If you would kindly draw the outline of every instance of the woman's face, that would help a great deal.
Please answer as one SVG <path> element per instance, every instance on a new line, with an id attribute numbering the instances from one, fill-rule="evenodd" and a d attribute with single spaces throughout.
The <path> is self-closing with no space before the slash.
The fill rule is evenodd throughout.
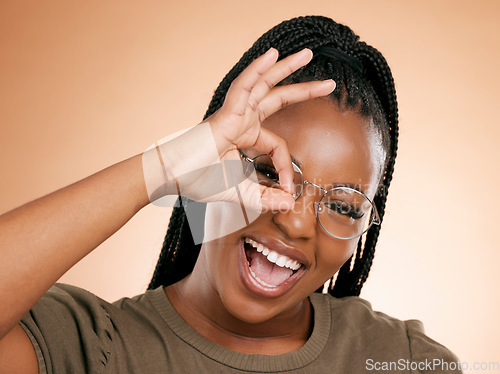
<path id="1" fill-rule="evenodd" d="M 209 286 L 218 295 L 226 310 L 238 319 L 252 323 L 263 322 L 293 309 L 336 273 L 356 248 L 359 238 L 347 240 L 337 239 L 328 235 L 317 222 L 314 205 L 322 196 L 321 190 L 306 185 L 303 194 L 296 202 L 294 209 L 286 212 L 270 212 L 264 213 L 240 230 L 203 244 L 196 268 L 204 271 Z M 340 112 L 332 101 L 322 98 L 296 104 L 278 112 L 264 121 L 263 126 L 287 140 L 291 155 L 299 163 L 305 179 L 327 189 L 339 184 L 357 185 L 372 199 L 376 190 L 382 164 L 380 147 L 376 137 L 369 130 L 368 120 L 351 111 Z M 217 237 L 224 232 L 224 228 L 233 225 L 236 220 L 241 219 L 242 213 L 225 203 L 218 203 L 207 206 L 205 230 L 207 237 Z M 302 266 L 296 271 L 275 265 L 265 256 L 254 249 L 259 243 L 281 256 L 299 262 Z M 249 148 L 243 151 L 252 158 L 260 154 L 257 150 Z M 254 278 L 261 274 L 260 281 Z M 247 243 L 252 240 L 254 245 Z"/>

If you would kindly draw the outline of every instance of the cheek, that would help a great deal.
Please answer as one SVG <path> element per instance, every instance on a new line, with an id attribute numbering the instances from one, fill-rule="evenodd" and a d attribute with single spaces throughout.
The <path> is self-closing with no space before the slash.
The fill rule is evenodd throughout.
<path id="1" fill-rule="evenodd" d="M 206 209 L 205 215 L 204 230 L 204 242 L 208 242 L 217 238 L 219 231 L 217 225 L 214 225 L 214 222 L 222 222 L 224 214 L 224 209 L 218 206 L 218 203 L 208 203 Z"/>
<path id="2" fill-rule="evenodd" d="M 218 239 L 242 229 L 259 217 L 258 213 L 244 210 L 240 204 L 225 202 L 214 202 L 212 203 L 208 203 L 206 209 L 204 227 L 204 242 L 210 241 Z"/>
<path id="3" fill-rule="evenodd" d="M 328 243 L 320 247 L 317 258 L 318 264 L 318 268 L 326 279 L 332 277 L 353 254 L 357 246 L 358 240 L 346 240 L 334 239 L 334 243 L 329 238 Z"/>

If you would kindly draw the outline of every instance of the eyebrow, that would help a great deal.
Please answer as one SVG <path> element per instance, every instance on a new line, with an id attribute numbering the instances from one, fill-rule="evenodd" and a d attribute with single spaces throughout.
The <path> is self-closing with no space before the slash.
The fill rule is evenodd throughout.
<path id="1" fill-rule="evenodd" d="M 359 192 L 365 195 L 366 195 L 366 192 L 361 189 L 358 184 L 345 183 L 335 182 L 337 183 L 332 182 L 331 185 L 333 186 L 329 189 L 331 189 L 339 187 L 345 187 L 350 188 Z M 303 168 L 300 162 L 291 154 L 290 155 L 291 159 L 294 164 L 295 164 L 302 170 Z"/>
<path id="2" fill-rule="evenodd" d="M 365 195 L 366 195 L 366 192 L 360 189 L 359 185 L 355 184 L 345 183 L 332 183 L 332 188 L 343 187 L 344 187 L 350 188 L 357 191 Z"/>

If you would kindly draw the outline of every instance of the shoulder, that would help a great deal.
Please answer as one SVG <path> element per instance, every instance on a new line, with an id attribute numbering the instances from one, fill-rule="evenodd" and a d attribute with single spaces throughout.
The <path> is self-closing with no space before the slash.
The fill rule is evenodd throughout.
<path id="1" fill-rule="evenodd" d="M 363 338 L 363 340 L 379 340 L 388 335 L 400 342 L 408 339 L 406 322 L 390 316 L 384 313 L 378 311 L 374 311 L 370 302 L 362 298 L 353 296 L 341 298 L 335 298 L 327 294 L 315 294 L 310 297 L 317 299 L 322 299 L 328 306 L 330 310 L 334 324 L 342 328 L 342 332 L 352 334 Z M 422 324 L 418 321 L 413 320 L 412 327 L 419 328 L 423 328 Z"/>
<path id="2" fill-rule="evenodd" d="M 24 318 L 28 323 L 31 318 L 39 325 L 47 325 L 48 329 L 52 328 L 52 323 L 56 323 L 59 329 L 66 328 L 80 329 L 90 327 L 96 334 L 106 330 L 106 336 L 123 327 L 133 332 L 134 325 L 148 324 L 150 320 L 161 321 L 161 316 L 151 299 L 162 294 L 162 289 L 152 290 L 133 297 L 126 297 L 111 303 L 86 290 L 67 284 L 54 284 Z"/>
<path id="3" fill-rule="evenodd" d="M 457 373 L 459 360 L 451 351 L 426 335 L 422 322 L 415 320 L 401 320 L 378 311 L 374 311 L 370 302 L 359 297 L 353 297 L 335 298 L 329 295 L 315 294 L 310 297 L 318 302 L 320 298 L 328 304 L 331 312 L 332 324 L 332 334 L 342 337 L 344 344 L 348 344 L 364 354 L 367 360 L 366 364 L 372 363 L 371 369 L 375 369 L 384 362 L 393 364 L 393 368 L 413 370 L 412 372 L 423 373 L 430 372 Z"/>
<path id="4" fill-rule="evenodd" d="M 90 292 L 77 287 L 65 284 L 54 284 L 23 318 L 20 323 L 36 349 L 39 362 L 43 362 L 47 368 L 53 368 L 55 372 L 102 372 L 113 359 L 112 351 L 115 356 L 126 348 L 126 344 L 130 345 L 135 342 L 144 342 L 144 335 L 157 336 L 155 326 L 161 325 L 161 318 L 149 301 L 148 296 L 152 291 L 130 298 L 125 298 L 113 303 L 109 303 Z"/>
<path id="5" fill-rule="evenodd" d="M 20 323 L 34 346 L 38 360 L 50 372 L 69 371 L 76 373 L 84 372 L 86 367 L 97 373 L 103 371 L 109 356 L 113 326 L 103 301 L 91 293 L 77 287 L 63 284 L 56 284 L 48 290 L 45 294 L 22 319 Z"/>
<path id="6" fill-rule="evenodd" d="M 404 322 L 407 329 L 408 338 L 412 355 L 412 361 L 417 362 L 426 363 L 424 372 L 430 371 L 448 373 L 456 373 L 461 372 L 460 367 L 461 367 L 459 359 L 453 352 L 441 344 L 432 339 L 425 334 L 423 326 L 421 322 L 417 320 L 408 320 Z"/>
<path id="7" fill-rule="evenodd" d="M 79 331 L 84 327 L 90 326 L 97 335 L 102 330 L 108 330 L 112 328 L 109 318 L 108 307 L 109 304 L 90 292 L 74 286 L 63 284 L 54 284 L 45 294 L 32 308 L 22 321 L 28 327 L 32 326 L 49 336 L 52 331 L 57 327 L 57 331 Z"/>
<path id="8" fill-rule="evenodd" d="M 51 287 L 32 309 L 31 312 L 40 313 L 54 311 L 59 312 L 66 311 L 70 312 L 73 316 L 77 315 L 81 317 L 86 316 L 94 319 L 102 317 L 108 318 L 138 313 L 145 310 L 155 311 L 150 301 L 151 295 L 156 293 L 161 293 L 161 290 L 148 291 L 133 297 L 125 297 L 113 302 L 109 302 L 86 290 L 72 285 L 67 284 L 57 283 Z"/>

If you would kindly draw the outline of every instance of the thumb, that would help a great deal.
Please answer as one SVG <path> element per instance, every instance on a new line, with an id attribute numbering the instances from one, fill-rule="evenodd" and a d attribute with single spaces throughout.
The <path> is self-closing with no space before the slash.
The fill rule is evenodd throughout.
<path id="1" fill-rule="evenodd" d="M 280 189 L 267 187 L 259 184 L 248 179 L 246 179 L 236 186 L 237 197 L 241 205 L 247 210 L 252 210 L 260 212 L 275 211 L 287 211 L 294 208 L 295 200 L 292 195 Z"/>

